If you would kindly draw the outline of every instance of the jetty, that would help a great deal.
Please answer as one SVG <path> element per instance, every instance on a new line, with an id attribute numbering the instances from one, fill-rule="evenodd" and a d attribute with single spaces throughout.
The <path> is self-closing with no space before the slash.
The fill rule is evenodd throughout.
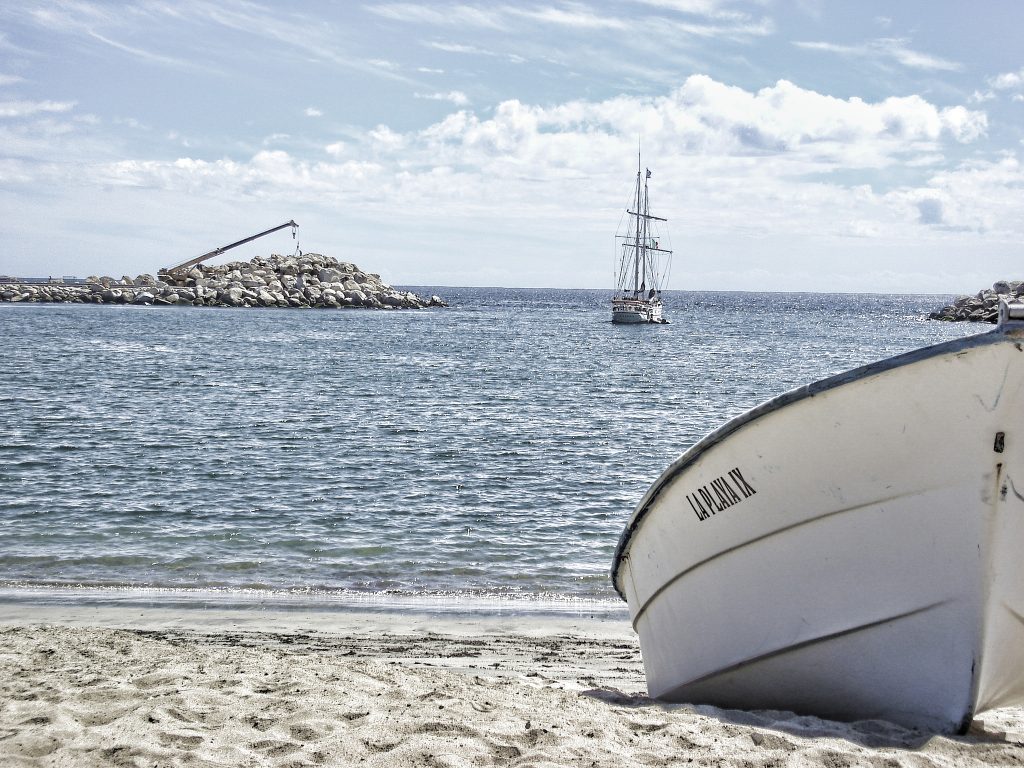
<path id="1" fill-rule="evenodd" d="M 341 309 L 346 308 L 381 309 L 417 309 L 448 306 L 438 295 L 424 298 L 410 292 L 396 289 L 381 280 L 378 274 L 366 272 L 354 264 L 316 253 L 299 253 L 287 256 L 273 254 L 267 257 L 258 256 L 250 261 L 213 265 L 197 263 L 186 269 L 163 270 L 158 278 L 148 274 L 115 278 L 110 276 L 26 278 L 0 276 L 0 302 L 124 304 L 158 306 L 186 306 Z"/>
<path id="2" fill-rule="evenodd" d="M 1024 281 L 1015 281 L 999 280 L 994 283 L 990 289 L 983 289 L 976 294 L 959 296 L 952 304 L 929 314 L 929 319 L 954 322 L 958 321 L 994 323 L 998 322 L 1000 301 L 1011 302 L 1024 299 Z"/>

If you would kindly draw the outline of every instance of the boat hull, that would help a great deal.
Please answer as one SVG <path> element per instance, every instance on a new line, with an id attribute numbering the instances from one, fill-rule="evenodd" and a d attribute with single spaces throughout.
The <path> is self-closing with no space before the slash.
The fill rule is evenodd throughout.
<path id="1" fill-rule="evenodd" d="M 846 720 L 878 718 L 941 732 L 965 728 L 977 710 L 1024 702 L 1024 507 L 1024 323 L 1008 322 L 992 333 L 922 350 L 796 390 L 758 408 L 708 436 L 674 463 L 645 495 L 622 539 L 613 569 L 616 586 L 627 601 L 640 640 L 650 693 L 657 698 L 743 708 L 773 708 Z"/>
<path id="2" fill-rule="evenodd" d="M 623 300 L 613 300 L 612 307 L 612 323 L 627 324 L 664 323 L 663 312 L 663 306 L 660 300 L 625 299 Z"/>

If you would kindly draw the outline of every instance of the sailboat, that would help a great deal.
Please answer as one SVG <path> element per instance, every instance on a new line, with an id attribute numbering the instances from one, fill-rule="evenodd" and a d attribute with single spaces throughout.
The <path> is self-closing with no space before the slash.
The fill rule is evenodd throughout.
<path id="1" fill-rule="evenodd" d="M 651 170 L 643 169 L 638 153 L 638 167 L 635 190 L 630 203 L 634 210 L 627 209 L 628 218 L 625 234 L 615 236 L 618 253 L 618 272 L 616 289 L 612 299 L 612 323 L 666 323 L 661 296 L 662 286 L 666 282 L 671 260 L 672 250 L 661 246 L 668 240 L 659 233 L 658 222 L 667 222 L 667 219 L 651 215 L 649 209 L 648 182 L 652 175 Z"/>

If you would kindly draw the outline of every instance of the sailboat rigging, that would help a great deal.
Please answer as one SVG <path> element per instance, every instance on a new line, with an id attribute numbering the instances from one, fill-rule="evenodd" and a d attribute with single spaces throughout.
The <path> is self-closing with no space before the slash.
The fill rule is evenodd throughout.
<path id="1" fill-rule="evenodd" d="M 617 283 L 612 302 L 612 323 L 667 323 L 663 313 L 661 294 L 670 267 L 672 250 L 661 246 L 668 240 L 659 233 L 658 222 L 667 222 L 667 219 L 650 214 L 649 205 L 648 182 L 652 175 L 651 171 L 642 167 L 639 154 L 635 189 L 630 204 L 626 211 L 629 217 L 625 235 L 616 235 L 616 243 L 619 254 Z"/>

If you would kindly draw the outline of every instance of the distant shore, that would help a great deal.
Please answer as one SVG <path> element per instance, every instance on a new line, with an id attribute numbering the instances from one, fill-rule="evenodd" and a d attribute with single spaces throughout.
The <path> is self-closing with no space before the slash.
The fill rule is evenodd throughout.
<path id="1" fill-rule="evenodd" d="M 984 714 L 967 737 L 945 737 L 911 731 L 880 721 L 843 724 L 780 712 L 728 711 L 705 706 L 659 704 L 646 697 L 638 643 L 627 620 L 505 617 L 448 619 L 424 614 L 340 613 L 329 617 L 293 612 L 49 607 L 1 604 L 0 763 L 14 765 L 343 765 L 416 766 L 545 764 L 552 766 L 722 764 L 821 766 L 865 764 L 956 764 L 962 766 L 1017 763 L 1024 759 L 1024 710 L 1010 709 Z"/>

